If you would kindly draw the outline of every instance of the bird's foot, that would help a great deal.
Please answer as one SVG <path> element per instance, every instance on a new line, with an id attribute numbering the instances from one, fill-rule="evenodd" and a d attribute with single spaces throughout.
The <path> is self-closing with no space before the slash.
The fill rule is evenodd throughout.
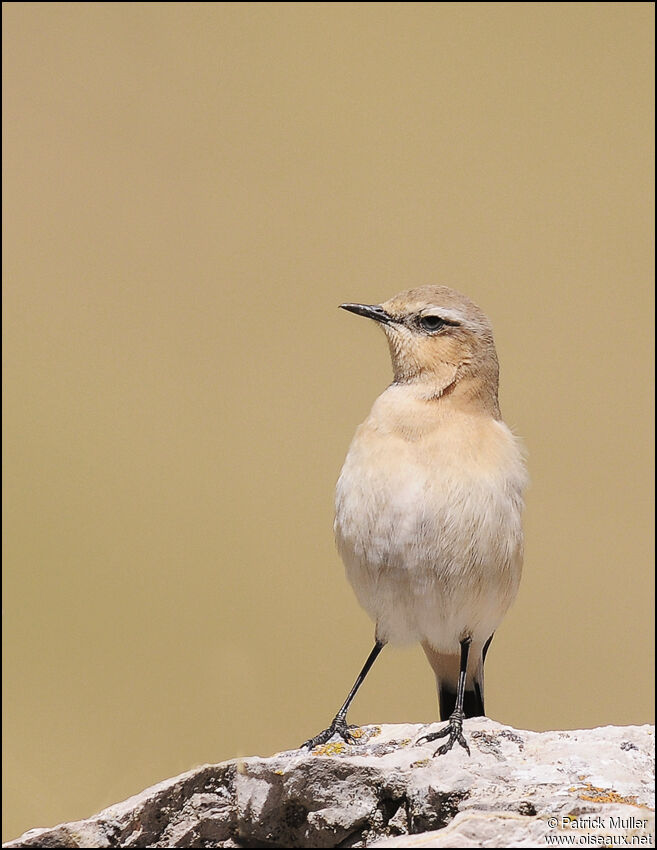
<path id="1" fill-rule="evenodd" d="M 416 744 L 423 742 L 429 742 L 444 737 L 448 738 L 447 742 L 439 747 L 434 753 L 434 756 L 446 754 L 457 741 L 467 752 L 470 756 L 470 749 L 462 731 L 464 716 L 462 712 L 455 711 L 449 718 L 447 725 L 437 732 L 427 734 L 417 739 Z"/>
<path id="2" fill-rule="evenodd" d="M 311 750 L 315 747 L 327 743 L 333 736 L 337 734 L 348 744 L 357 744 L 357 739 L 351 734 L 350 729 L 357 729 L 358 727 L 354 725 L 347 725 L 345 716 L 337 715 L 329 727 L 321 732 L 317 735 L 303 743 L 300 748 L 306 748 Z"/>

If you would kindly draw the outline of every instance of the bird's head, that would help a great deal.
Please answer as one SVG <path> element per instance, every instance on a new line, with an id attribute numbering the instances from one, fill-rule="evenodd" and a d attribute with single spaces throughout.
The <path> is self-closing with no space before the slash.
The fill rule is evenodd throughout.
<path id="1" fill-rule="evenodd" d="M 386 334 L 390 349 L 395 381 L 399 383 L 415 383 L 429 397 L 438 397 L 455 388 L 457 384 L 467 394 L 488 399 L 493 408 L 497 409 L 498 365 L 491 324 L 482 310 L 463 294 L 444 286 L 425 286 L 400 293 L 380 305 L 342 304 L 343 309 L 370 318 L 378 323 Z"/>

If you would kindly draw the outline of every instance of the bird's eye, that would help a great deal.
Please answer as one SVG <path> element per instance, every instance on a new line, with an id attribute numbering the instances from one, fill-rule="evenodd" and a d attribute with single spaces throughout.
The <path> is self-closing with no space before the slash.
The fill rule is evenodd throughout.
<path id="1" fill-rule="evenodd" d="M 446 323 L 438 316 L 434 315 L 427 315 L 420 318 L 420 325 L 425 331 L 432 332 L 440 330 Z"/>

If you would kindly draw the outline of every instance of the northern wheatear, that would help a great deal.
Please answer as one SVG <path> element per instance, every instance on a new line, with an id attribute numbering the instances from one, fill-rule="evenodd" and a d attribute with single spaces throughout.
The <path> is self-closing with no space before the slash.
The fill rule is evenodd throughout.
<path id="1" fill-rule="evenodd" d="M 523 544 L 521 518 L 527 475 L 520 444 L 502 420 L 498 403 L 498 362 L 490 322 L 481 310 L 465 296 L 445 286 L 426 286 L 399 294 L 381 305 L 343 304 L 341 308 L 376 321 L 387 335 L 395 380 L 376 400 L 368 417 L 355 433 L 337 484 L 335 530 L 338 549 L 359 602 L 376 624 L 374 647 L 354 685 L 330 726 L 302 746 L 313 747 L 337 735 L 352 742 L 346 717 L 350 703 L 384 645 L 420 642 L 436 676 L 441 716 L 448 726 L 422 740 L 448 739 L 434 754 L 446 753 L 456 741 L 470 753 L 462 730 L 463 718 L 484 715 L 483 666 L 493 634 L 516 595 L 521 575 Z"/>

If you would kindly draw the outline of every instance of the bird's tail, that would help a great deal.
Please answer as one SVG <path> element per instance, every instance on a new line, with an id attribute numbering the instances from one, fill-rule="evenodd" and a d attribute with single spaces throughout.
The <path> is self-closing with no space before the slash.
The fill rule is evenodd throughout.
<path id="1" fill-rule="evenodd" d="M 430 647 L 423 645 L 424 650 L 436 676 L 441 720 L 447 720 L 455 709 L 458 685 L 460 656 L 445 655 L 437 652 Z M 487 651 L 492 639 L 492 635 L 484 645 L 478 647 L 473 644 L 470 648 L 463 707 L 465 718 L 485 716 L 484 695 L 484 663 Z"/>
<path id="2" fill-rule="evenodd" d="M 483 693 L 483 679 L 479 680 L 475 677 L 470 688 L 466 687 L 463 707 L 465 718 L 484 716 L 485 712 Z M 456 703 L 457 691 L 452 682 L 448 682 L 444 680 L 438 682 L 438 691 L 441 720 L 447 720 L 454 710 Z"/>

